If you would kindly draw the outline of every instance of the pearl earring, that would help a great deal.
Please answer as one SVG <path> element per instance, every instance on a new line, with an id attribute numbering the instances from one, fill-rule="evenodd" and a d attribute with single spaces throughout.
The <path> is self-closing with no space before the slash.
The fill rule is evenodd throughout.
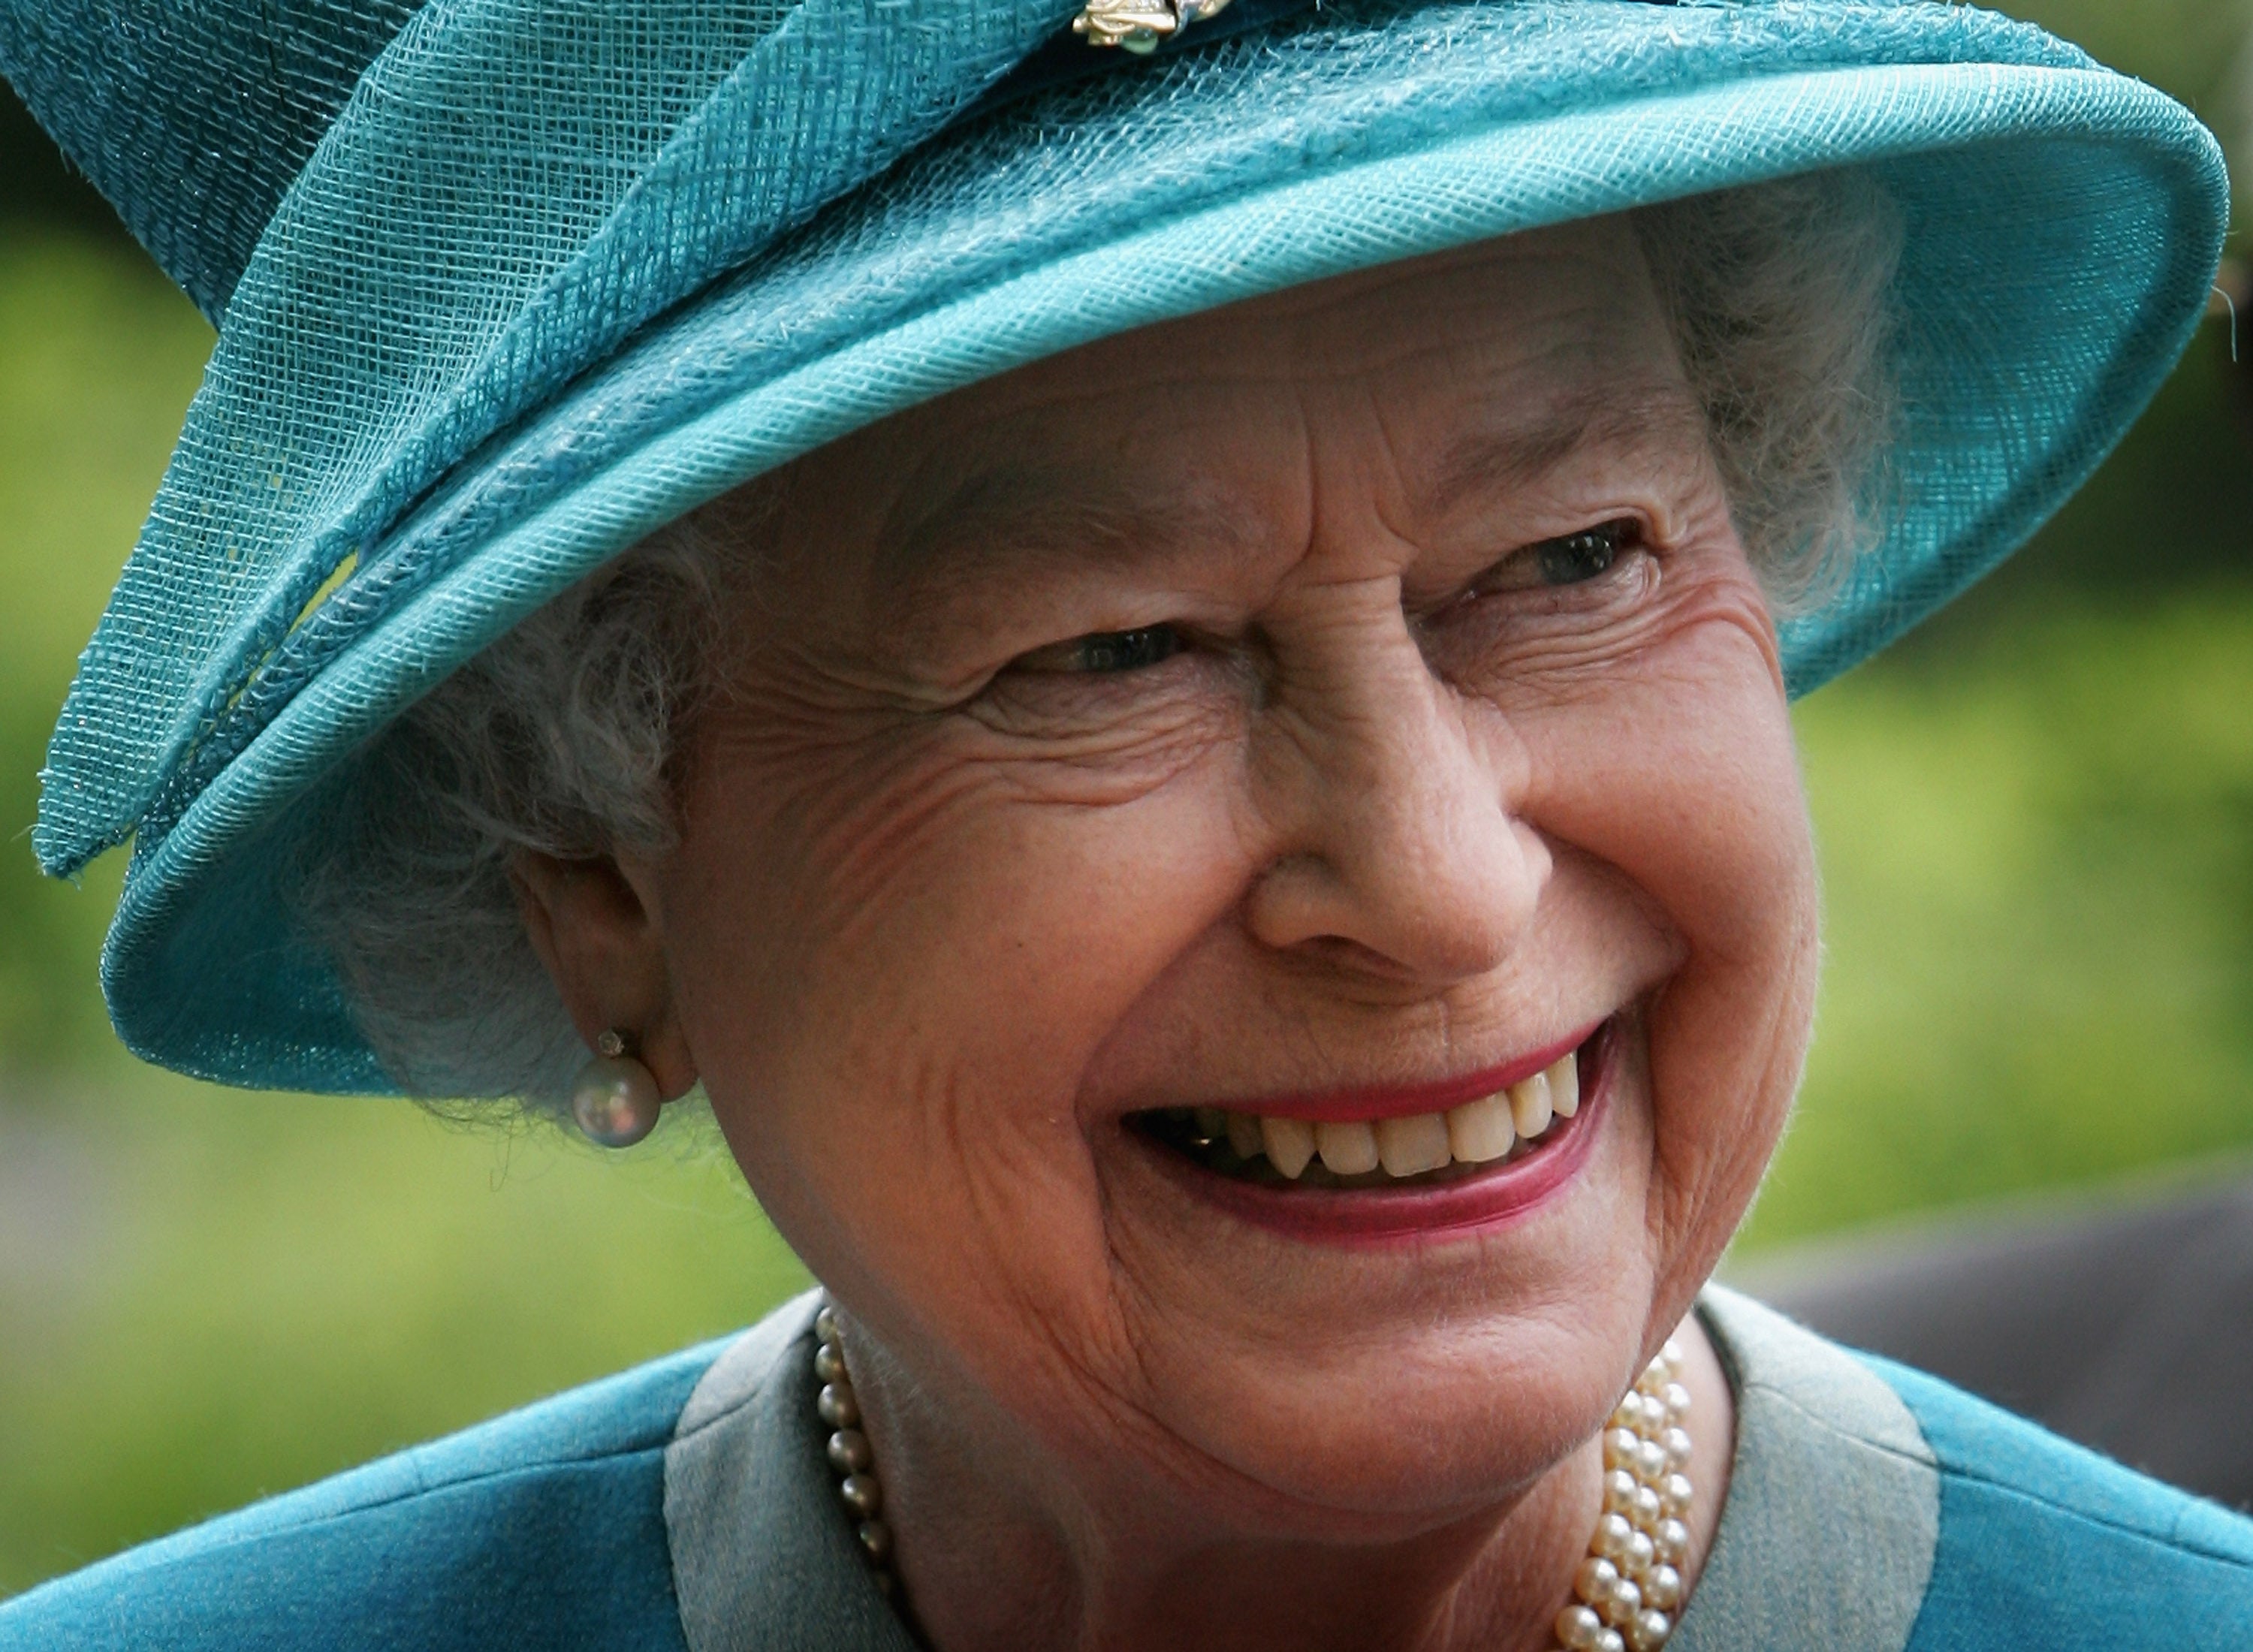
<path id="1" fill-rule="evenodd" d="M 571 1101 L 573 1115 L 581 1130 L 597 1146 L 612 1148 L 627 1148 L 645 1138 L 657 1125 L 663 1100 L 652 1070 L 631 1054 L 628 1035 L 614 1028 L 603 1033 L 596 1042 L 596 1054 L 582 1067 L 575 1082 Z"/>

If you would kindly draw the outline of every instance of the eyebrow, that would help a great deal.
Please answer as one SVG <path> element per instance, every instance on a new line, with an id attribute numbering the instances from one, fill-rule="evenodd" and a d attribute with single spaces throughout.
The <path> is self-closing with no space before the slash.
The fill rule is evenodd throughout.
<path id="1" fill-rule="evenodd" d="M 1628 388 L 1607 387 L 1553 401 L 1529 416 L 1520 408 L 1505 409 L 1448 444 L 1433 465 L 1429 491 L 1430 509 L 1443 516 L 1478 498 L 1506 494 L 1539 480 L 1576 453 L 1592 447 L 1636 447 L 1704 433 L 1703 414 L 1685 390 L 1671 386 L 1649 385 Z"/>

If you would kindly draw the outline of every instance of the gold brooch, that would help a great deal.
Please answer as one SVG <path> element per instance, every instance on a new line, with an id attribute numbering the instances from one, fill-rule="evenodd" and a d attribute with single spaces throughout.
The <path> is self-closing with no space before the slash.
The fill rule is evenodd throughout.
<path id="1" fill-rule="evenodd" d="M 1122 49 L 1138 54 L 1148 54 L 1162 41 L 1223 10 L 1231 0 L 1091 0 L 1073 21 L 1072 29 L 1092 46 Z"/>

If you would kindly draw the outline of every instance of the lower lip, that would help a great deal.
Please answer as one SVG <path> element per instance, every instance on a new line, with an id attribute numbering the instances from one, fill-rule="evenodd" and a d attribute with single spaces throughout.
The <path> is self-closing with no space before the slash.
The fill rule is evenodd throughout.
<path id="1" fill-rule="evenodd" d="M 1552 1125 L 1538 1150 L 1521 1159 L 1464 1180 L 1398 1189 L 1284 1188 L 1243 1181 L 1209 1171 L 1154 1143 L 1150 1146 L 1168 1175 L 1196 1196 L 1249 1223 L 1306 1242 L 1370 1246 L 1479 1236 L 1506 1226 L 1540 1209 L 1570 1182 L 1587 1160 L 1596 1137 L 1594 1124 L 1608 1097 L 1613 1065 L 1608 1037 L 1600 1035 L 1582 1049 L 1583 1098 L 1576 1115 Z"/>

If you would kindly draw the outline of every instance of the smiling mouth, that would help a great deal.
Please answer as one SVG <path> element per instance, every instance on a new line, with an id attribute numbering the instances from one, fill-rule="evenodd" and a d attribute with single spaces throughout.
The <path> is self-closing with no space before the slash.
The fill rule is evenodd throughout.
<path id="1" fill-rule="evenodd" d="M 1401 1112 L 1397 1099 L 1379 1098 L 1364 1111 L 1334 1098 L 1295 1106 L 1289 1112 L 1239 1112 L 1210 1106 L 1151 1109 L 1127 1116 L 1126 1126 L 1171 1156 L 1228 1181 L 1280 1190 L 1366 1191 L 1434 1188 L 1486 1176 L 1554 1151 L 1574 1135 L 1584 1102 L 1600 1091 L 1611 1022 L 1606 1021 L 1543 1068 L 1432 1112 Z"/>

